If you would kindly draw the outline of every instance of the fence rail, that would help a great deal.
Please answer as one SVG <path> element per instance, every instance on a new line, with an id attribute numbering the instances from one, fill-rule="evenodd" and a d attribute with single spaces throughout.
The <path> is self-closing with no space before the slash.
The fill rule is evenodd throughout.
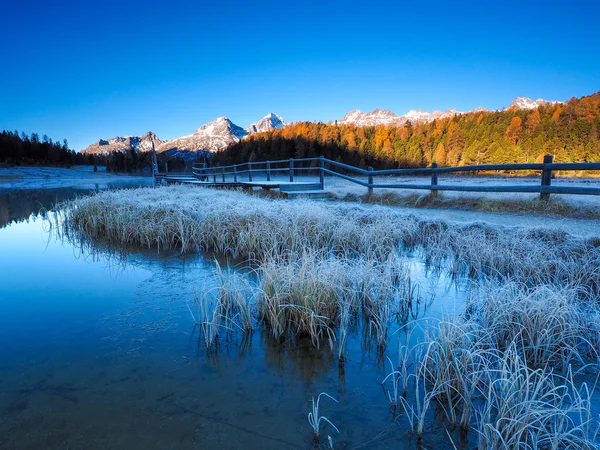
<path id="1" fill-rule="evenodd" d="M 318 171 L 322 190 L 324 186 L 325 174 L 344 179 L 367 188 L 370 194 L 375 189 L 385 188 L 429 190 L 435 193 L 439 191 L 461 191 L 497 193 L 506 192 L 539 193 L 542 199 L 548 199 L 550 194 L 600 195 L 600 187 L 552 186 L 552 174 L 556 171 L 600 171 L 600 162 L 572 163 L 553 163 L 552 155 L 545 155 L 543 163 L 511 164 L 494 164 L 448 167 L 439 168 L 435 162 L 430 168 L 412 169 L 397 169 L 375 170 L 371 167 L 364 169 L 328 159 L 323 157 L 253 162 L 249 162 L 226 166 L 206 167 L 200 164 L 194 164 L 192 170 L 194 177 L 203 180 L 221 184 L 225 183 L 239 183 L 255 181 L 255 177 L 264 176 L 267 182 L 271 182 L 273 173 L 288 173 L 290 182 L 294 182 L 297 173 L 309 171 Z M 540 171 L 540 184 L 536 186 L 518 185 L 475 186 L 461 185 L 439 185 L 439 175 L 461 172 L 491 172 L 494 171 Z M 393 175 L 397 176 L 412 175 L 430 176 L 430 184 L 376 183 L 374 178 Z M 368 178 L 364 181 L 349 174 L 357 174 Z"/>

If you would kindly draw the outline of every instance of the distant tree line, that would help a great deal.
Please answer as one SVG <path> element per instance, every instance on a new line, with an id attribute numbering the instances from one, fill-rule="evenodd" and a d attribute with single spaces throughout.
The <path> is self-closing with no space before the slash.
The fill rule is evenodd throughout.
<path id="1" fill-rule="evenodd" d="M 579 99 L 574 98 L 565 103 L 543 106 L 533 110 L 512 110 L 468 113 L 427 123 L 407 124 L 400 126 L 377 126 L 359 127 L 349 124 L 303 122 L 293 123 L 283 128 L 252 135 L 218 153 L 215 159 L 222 165 L 254 161 L 324 156 L 328 158 L 364 168 L 371 166 L 375 168 L 428 167 L 433 161 L 442 166 L 452 166 L 476 164 L 541 162 L 544 154 L 552 154 L 559 162 L 579 162 L 600 161 L 600 92 Z"/>
<path id="2" fill-rule="evenodd" d="M 69 149 L 67 140 L 53 142 L 48 136 L 43 135 L 41 139 L 37 133 L 28 134 L 4 130 L 0 135 L 0 164 L 7 165 L 27 166 L 40 165 L 63 167 L 69 167 L 75 165 L 83 165 L 106 166 L 108 172 L 129 173 L 139 173 L 151 170 L 152 158 L 151 152 L 139 152 L 134 149 L 130 149 L 126 151 L 114 151 L 107 154 L 85 154 Z M 159 166 L 163 168 L 166 162 L 170 171 L 183 171 L 186 166 L 186 162 L 183 158 L 159 153 L 158 158 Z"/>
<path id="3" fill-rule="evenodd" d="M 69 149 L 67 140 L 53 142 L 47 135 L 43 135 L 41 139 L 37 133 L 33 133 L 30 135 L 16 131 L 13 132 L 4 130 L 0 135 L 0 164 L 13 165 L 41 165 L 60 166 L 83 165 L 94 164 L 94 159 Z"/>

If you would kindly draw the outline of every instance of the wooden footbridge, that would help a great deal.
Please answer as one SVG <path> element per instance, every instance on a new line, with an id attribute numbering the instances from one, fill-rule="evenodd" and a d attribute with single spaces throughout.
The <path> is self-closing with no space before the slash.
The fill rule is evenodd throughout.
<path id="1" fill-rule="evenodd" d="M 589 186 L 552 186 L 552 180 L 554 171 L 600 171 L 600 162 L 568 163 L 554 163 L 551 155 L 544 156 L 544 163 L 508 164 L 493 164 L 439 168 L 435 162 L 430 168 L 375 170 L 371 167 L 363 169 L 321 157 L 257 162 L 249 162 L 233 165 L 208 167 L 204 164 L 194 163 L 191 174 L 169 173 L 166 167 L 164 172 L 158 171 L 158 164 L 154 153 L 153 166 L 153 173 L 157 181 L 164 183 L 179 183 L 221 188 L 241 188 L 249 190 L 257 188 L 277 192 L 282 196 L 291 197 L 300 196 L 318 198 L 327 196 L 325 189 L 325 176 L 340 178 L 367 188 L 369 195 L 376 189 L 399 189 L 439 191 L 459 191 L 496 193 L 500 192 L 515 193 L 539 193 L 542 199 L 548 199 L 551 194 L 571 194 L 600 196 L 600 179 Z M 495 185 L 439 184 L 439 176 L 446 174 L 464 173 L 481 174 L 493 174 L 501 171 L 515 173 L 540 174 L 540 184 L 501 184 Z M 399 178 L 407 175 L 420 177 L 425 181 L 419 184 L 398 182 Z"/>

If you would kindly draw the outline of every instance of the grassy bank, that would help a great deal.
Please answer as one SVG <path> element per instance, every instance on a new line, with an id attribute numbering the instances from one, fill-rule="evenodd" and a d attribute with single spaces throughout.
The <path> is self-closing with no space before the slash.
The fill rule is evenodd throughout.
<path id="1" fill-rule="evenodd" d="M 339 198 L 342 200 L 390 206 L 401 206 L 415 208 L 438 208 L 457 209 L 469 211 L 522 214 L 531 214 L 555 217 L 568 217 L 584 219 L 600 219 L 600 209 L 599 205 L 573 204 L 555 196 L 547 200 L 541 200 L 537 197 L 533 198 L 511 198 L 509 193 L 502 198 L 480 195 L 464 195 L 417 193 L 405 194 L 394 192 L 376 192 L 372 194 L 361 194 L 347 193 Z"/>
<path id="2" fill-rule="evenodd" d="M 594 387 L 584 375 L 598 373 L 600 338 L 600 239 L 581 239 L 564 232 L 535 228 L 519 229 L 421 219 L 392 208 L 365 206 L 342 202 L 282 201 L 235 192 L 173 186 L 164 188 L 104 192 L 63 205 L 59 230 L 71 239 L 100 241 L 121 248 L 152 248 L 211 253 L 248 261 L 249 273 L 218 268 L 218 287 L 200 294 L 189 307 L 192 318 L 201 327 L 204 344 L 213 350 L 225 334 L 236 330 L 243 334 L 262 326 L 278 339 L 290 342 L 305 337 L 325 352 L 333 352 L 343 367 L 347 353 L 346 344 L 349 333 L 359 330 L 381 357 L 397 352 L 389 346 L 399 336 L 414 333 L 422 338 L 402 341 L 384 384 L 394 419 L 421 438 L 434 411 L 454 433 L 478 442 L 479 448 L 594 448 L 596 418 L 591 417 L 591 397 Z M 418 321 L 427 302 L 411 275 L 410 258 L 424 261 L 428 271 L 471 283 L 474 287 L 463 311 L 444 320 Z"/>

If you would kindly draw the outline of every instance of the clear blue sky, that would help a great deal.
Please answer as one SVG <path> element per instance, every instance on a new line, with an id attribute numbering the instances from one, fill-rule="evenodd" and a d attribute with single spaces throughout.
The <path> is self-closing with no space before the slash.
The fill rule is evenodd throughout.
<path id="1" fill-rule="evenodd" d="M 243 127 L 273 111 L 288 120 L 335 120 L 351 110 L 389 109 L 401 115 L 410 109 L 443 110 L 450 108 L 466 110 L 479 106 L 501 108 L 517 96 L 563 100 L 600 91 L 600 8 L 595 1 L 471 1 L 318 1 L 186 2 L 170 1 L 34 2 L 24 0 L 4 2 L 0 16 L 0 128 L 45 134 L 54 139 L 68 138 L 70 146 L 78 150 L 103 137 L 138 134 L 153 130 L 164 140 L 191 133 L 204 123 L 224 114 Z"/>

